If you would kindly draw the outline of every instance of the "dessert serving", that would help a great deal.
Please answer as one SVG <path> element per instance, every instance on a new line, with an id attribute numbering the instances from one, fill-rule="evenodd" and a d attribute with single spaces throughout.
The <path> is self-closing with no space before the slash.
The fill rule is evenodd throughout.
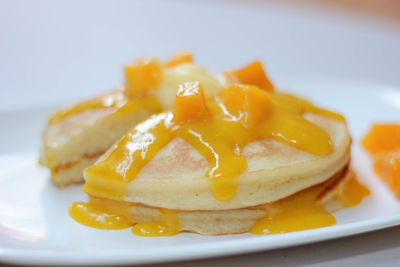
<path id="1" fill-rule="evenodd" d="M 125 82 L 123 87 L 56 112 L 51 116 L 43 132 L 42 148 L 40 162 L 49 168 L 54 182 L 58 186 L 64 186 L 74 183 L 83 182 L 83 170 L 94 162 L 116 141 L 125 133 L 134 126 L 151 115 L 174 107 L 175 94 L 180 83 L 193 80 L 202 81 L 206 97 L 213 95 L 215 90 L 222 88 L 219 80 L 202 67 L 192 64 L 192 55 L 186 52 L 180 52 L 173 56 L 168 62 L 164 63 L 155 58 L 147 57 L 140 58 L 124 69 Z"/>
<path id="2" fill-rule="evenodd" d="M 241 69 L 225 72 L 215 83 L 209 84 L 193 76 L 191 81 L 183 81 L 168 93 L 174 92 L 175 101 L 170 101 L 172 110 L 153 115 L 130 130 L 104 153 L 95 163 L 84 171 L 85 184 L 83 190 L 89 197 L 88 203 L 76 202 L 70 208 L 70 216 L 80 223 L 92 227 L 106 229 L 122 229 L 131 227 L 134 234 L 144 236 L 169 236 L 184 231 L 213 235 L 249 232 L 256 234 L 281 233 L 327 226 L 335 224 L 335 219 L 331 212 L 357 204 L 370 192 L 356 180 L 354 173 L 349 169 L 351 140 L 345 120 L 341 115 L 318 107 L 305 100 L 286 93 L 276 92 L 262 68 L 261 63 L 257 61 Z M 151 84 L 153 78 L 149 76 L 145 79 Z"/>

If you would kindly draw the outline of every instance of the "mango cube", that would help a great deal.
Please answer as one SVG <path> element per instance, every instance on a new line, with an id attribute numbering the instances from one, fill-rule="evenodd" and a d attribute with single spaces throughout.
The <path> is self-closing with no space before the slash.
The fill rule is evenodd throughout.
<path id="1" fill-rule="evenodd" d="M 388 185 L 391 190 L 396 196 L 400 200 L 400 151 L 390 153 L 385 153 L 374 156 L 374 170 L 383 181 Z"/>
<path id="2" fill-rule="evenodd" d="M 400 125 L 392 124 L 374 124 L 371 129 L 363 139 L 362 144 L 367 151 L 372 154 L 374 161 L 374 169 L 377 175 L 386 183 L 396 196 L 400 200 Z"/>
<path id="3" fill-rule="evenodd" d="M 236 80 L 237 83 L 248 85 L 253 85 L 271 92 L 275 91 L 274 90 L 274 86 L 268 78 L 264 70 L 262 63 L 259 61 L 255 61 L 250 64 L 240 69 L 232 71 L 231 73 L 227 72 L 226 76 L 228 80 Z"/>
<path id="4" fill-rule="evenodd" d="M 205 99 L 204 95 L 204 91 L 200 83 L 201 82 L 187 82 L 180 85 L 178 91 L 176 95 L 176 99 L 174 111 L 174 121 L 180 123 L 191 121 L 203 121 L 208 119 L 210 115 Z"/>
<path id="5" fill-rule="evenodd" d="M 168 68 L 174 67 L 178 65 L 186 63 L 190 63 L 193 61 L 193 57 L 192 54 L 186 51 L 181 51 L 172 56 L 172 58 L 167 62 L 166 62 L 165 66 Z"/>
<path id="6" fill-rule="evenodd" d="M 253 127 L 265 121 L 269 116 L 272 110 L 272 105 L 268 93 L 254 86 L 238 85 L 232 85 L 219 93 L 219 97 L 226 108 L 231 115 L 235 117 L 244 121 L 244 125 L 249 128 Z"/>
<path id="7" fill-rule="evenodd" d="M 389 152 L 397 150 L 400 150 L 400 125 L 388 124 L 375 124 L 364 138 L 363 137 L 362 143 L 365 149 L 372 154 L 382 153 Z"/>
<path id="8" fill-rule="evenodd" d="M 155 90 L 160 86 L 162 79 L 162 71 L 160 63 L 156 59 L 152 58 L 143 57 L 135 61 L 132 65 L 124 67 L 125 75 L 125 94 L 130 98 L 138 97 L 146 95 Z"/>

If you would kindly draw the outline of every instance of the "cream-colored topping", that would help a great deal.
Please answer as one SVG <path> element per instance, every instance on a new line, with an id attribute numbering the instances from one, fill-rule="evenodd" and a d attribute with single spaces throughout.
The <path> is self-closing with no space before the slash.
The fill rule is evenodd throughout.
<path id="1" fill-rule="evenodd" d="M 192 64 L 183 64 L 169 69 L 165 69 L 165 73 L 164 78 L 160 87 L 156 93 L 160 102 L 164 108 L 168 110 L 173 108 L 175 104 L 176 93 L 179 87 L 179 85 L 185 82 L 199 81 L 203 85 L 204 93 L 206 98 L 211 98 L 224 88 L 222 82 L 213 75 L 206 69 L 200 66 Z"/>

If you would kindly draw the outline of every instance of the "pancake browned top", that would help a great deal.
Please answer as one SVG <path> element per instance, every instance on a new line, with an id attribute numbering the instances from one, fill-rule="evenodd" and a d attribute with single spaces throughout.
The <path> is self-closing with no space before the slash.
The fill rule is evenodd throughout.
<path id="1" fill-rule="evenodd" d="M 237 193 L 230 201 L 218 201 L 212 194 L 209 181 L 205 176 L 209 166 L 207 161 L 197 150 L 184 140 L 176 137 L 162 149 L 157 154 L 140 172 L 137 178 L 132 180 L 126 184 L 123 200 L 155 207 L 184 210 L 218 210 L 235 209 L 258 205 L 278 200 L 288 196 L 303 189 L 319 183 L 325 181 L 348 164 L 350 157 L 350 149 L 351 139 L 345 122 L 332 119 L 322 115 L 306 114 L 305 117 L 326 131 L 331 138 L 333 151 L 329 155 L 323 156 L 316 156 L 272 139 L 257 140 L 244 146 L 242 155 L 247 159 L 248 167 L 239 177 Z M 85 179 L 96 179 L 85 172 Z M 96 196 L 97 191 L 91 191 L 86 193 Z M 108 187 L 107 183 L 99 186 Z"/>

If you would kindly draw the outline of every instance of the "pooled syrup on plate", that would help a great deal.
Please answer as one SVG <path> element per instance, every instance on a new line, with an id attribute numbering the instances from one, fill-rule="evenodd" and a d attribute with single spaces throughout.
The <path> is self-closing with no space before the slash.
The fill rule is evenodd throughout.
<path id="1" fill-rule="evenodd" d="M 276 202 L 264 205 L 266 216 L 255 223 L 249 232 L 253 234 L 261 235 L 283 233 L 318 228 L 333 225 L 336 223 L 334 216 L 329 212 L 325 210 L 320 200 L 325 190 L 334 187 L 333 192 L 329 192 L 333 201 L 337 201 L 342 207 L 351 207 L 360 203 L 362 199 L 370 194 L 369 190 L 363 185 L 359 183 L 353 170 L 349 170 L 334 177 L 323 183 L 306 189 Z"/>
<path id="2" fill-rule="evenodd" d="M 72 204 L 69 210 L 69 214 L 73 219 L 81 224 L 94 228 L 109 230 L 115 230 L 124 229 L 132 227 L 132 233 L 139 236 L 170 236 L 178 234 L 181 229 L 178 217 L 178 212 L 173 210 L 163 209 L 159 209 L 159 220 L 157 221 L 137 222 L 129 209 L 131 204 L 126 202 L 101 199 L 93 197 L 89 197 L 88 203 L 76 202 Z"/>
<path id="3" fill-rule="evenodd" d="M 357 181 L 353 171 L 348 171 L 343 178 L 340 174 L 321 184 L 313 186 L 281 200 L 257 207 L 265 211 L 265 217 L 257 221 L 251 228 L 249 232 L 253 234 L 261 235 L 283 233 L 329 226 L 336 223 L 334 216 L 325 210 L 319 199 L 322 192 L 337 182 L 344 181 L 344 185 L 338 187 L 333 198 L 345 207 L 350 207 L 359 204 L 363 198 L 369 194 L 369 190 Z M 133 234 L 141 236 L 170 236 L 178 234 L 181 230 L 181 225 L 179 221 L 179 211 L 164 209 L 159 209 L 159 220 L 155 221 L 137 222 L 133 213 L 135 212 L 129 209 L 136 204 L 126 202 L 96 198 L 91 196 L 88 203 L 77 202 L 72 205 L 69 211 L 71 217 L 78 222 L 84 225 L 95 228 L 104 229 L 124 229 L 132 226 L 131 231 Z"/>
<path id="4" fill-rule="evenodd" d="M 170 236 L 178 234 L 180 232 L 181 228 L 178 216 L 178 212 L 174 210 L 160 209 L 159 212 L 160 220 L 155 222 L 151 221 L 152 222 L 140 222 L 135 224 L 132 228 L 132 233 L 139 236 Z"/>
<path id="5" fill-rule="evenodd" d="M 266 215 L 264 218 L 255 223 L 249 232 L 258 235 L 283 233 L 322 227 L 333 225 L 336 221 L 333 215 L 326 211 L 324 209 L 316 200 L 320 190 L 319 186 L 315 186 L 288 197 L 275 203 L 269 204 L 265 207 Z"/>

